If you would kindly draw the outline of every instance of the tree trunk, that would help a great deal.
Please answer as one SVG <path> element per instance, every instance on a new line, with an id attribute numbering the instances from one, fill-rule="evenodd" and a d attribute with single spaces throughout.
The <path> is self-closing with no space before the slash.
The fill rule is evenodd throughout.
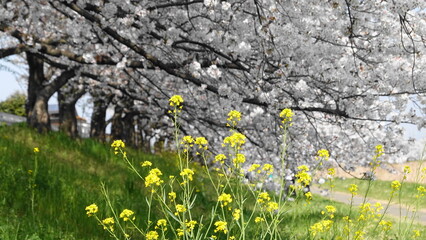
<path id="1" fill-rule="evenodd" d="M 75 76 L 75 70 L 71 69 L 63 72 L 55 79 L 47 83 L 44 73 L 44 62 L 32 53 L 26 51 L 27 60 L 29 68 L 28 89 L 28 99 L 26 104 L 27 122 L 29 126 L 34 128 L 41 132 L 46 132 L 51 129 L 50 120 L 48 112 L 48 101 L 52 95 L 62 87 L 71 78 Z"/>
<path id="2" fill-rule="evenodd" d="M 77 90 L 71 89 L 70 93 L 66 93 L 60 90 L 56 93 L 58 93 L 59 113 L 60 131 L 64 132 L 69 136 L 73 138 L 78 137 L 77 117 L 77 113 L 75 107 L 76 102 L 84 95 L 85 91 L 83 90 Z"/>
<path id="3" fill-rule="evenodd" d="M 91 122 L 90 136 L 97 139 L 102 142 L 105 141 L 106 118 L 106 114 L 109 103 L 111 99 L 110 97 L 106 97 L 106 98 L 99 97 L 94 100 L 93 113 L 92 111 Z"/>
<path id="4" fill-rule="evenodd" d="M 135 130 L 133 117 L 136 115 L 134 113 L 130 112 L 125 113 L 123 108 L 122 107 L 116 106 L 115 108 L 115 112 L 112 119 L 111 135 L 113 140 L 117 140 L 118 139 L 122 140 L 129 146 L 136 147 L 135 144 Z"/>
<path id="5" fill-rule="evenodd" d="M 39 59 L 32 54 L 27 52 L 27 60 L 29 68 L 28 90 L 27 93 L 28 97 L 26 105 L 27 122 L 29 126 L 35 128 L 40 132 L 46 132 L 51 129 L 49 116 L 48 111 L 48 102 L 50 95 L 48 98 L 42 94 L 43 84 L 45 82 L 44 69 L 44 65 L 43 61 Z"/>
<path id="6" fill-rule="evenodd" d="M 112 117 L 111 124 L 111 135 L 112 139 L 110 140 L 125 140 L 123 134 L 123 122 L 122 120 L 123 108 L 118 106 L 115 106 L 114 110 L 114 114 Z"/>

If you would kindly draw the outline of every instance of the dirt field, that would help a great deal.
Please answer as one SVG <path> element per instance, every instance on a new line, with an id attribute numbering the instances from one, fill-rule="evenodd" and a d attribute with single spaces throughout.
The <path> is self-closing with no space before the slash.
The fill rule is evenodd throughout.
<path id="1" fill-rule="evenodd" d="M 380 180 L 401 180 L 403 175 L 403 170 L 405 166 L 410 166 L 412 171 L 407 177 L 407 181 L 412 182 L 416 182 L 416 178 L 420 178 L 421 173 L 417 172 L 426 167 L 426 162 L 422 161 L 413 161 L 411 162 L 401 163 L 397 164 L 393 164 L 383 163 L 381 167 L 376 170 L 376 178 Z M 351 173 L 353 176 L 345 172 L 340 168 L 336 166 L 336 176 L 339 177 L 351 178 L 354 176 L 358 177 L 362 177 L 364 173 L 369 171 L 369 167 L 358 167 Z M 424 177 L 425 176 L 421 182 L 426 184 L 426 172 L 423 172 Z"/>

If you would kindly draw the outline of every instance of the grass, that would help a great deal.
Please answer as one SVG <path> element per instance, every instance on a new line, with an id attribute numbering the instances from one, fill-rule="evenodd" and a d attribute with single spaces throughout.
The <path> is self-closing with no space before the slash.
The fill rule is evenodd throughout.
<path id="1" fill-rule="evenodd" d="M 409 182 L 404 182 L 402 186 L 400 194 L 393 199 L 392 203 L 399 203 L 403 205 L 409 205 L 413 206 L 416 202 L 416 196 L 418 193 L 417 189 L 420 185 L 426 187 L 426 186 L 421 184 Z M 374 180 L 372 183 L 368 197 L 369 196 L 371 198 L 384 201 L 388 200 L 392 190 L 391 187 L 391 181 Z M 366 191 L 368 185 L 368 181 L 366 180 L 351 178 L 346 179 L 335 179 L 334 186 L 335 184 L 335 191 L 350 193 L 347 187 L 351 184 L 355 184 L 358 185 L 360 194 Z M 418 203 L 420 208 L 426 209 L 426 201 L 419 201 Z"/>
<path id="2" fill-rule="evenodd" d="M 110 217 L 111 213 L 100 190 L 101 183 L 105 183 L 114 208 L 119 211 L 125 208 L 132 209 L 136 214 L 136 223 L 144 227 L 141 219 L 147 211 L 146 198 L 149 194 L 142 181 L 130 171 L 122 159 L 114 154 L 109 145 L 99 143 L 91 139 L 73 140 L 60 133 L 52 133 L 41 135 L 23 125 L 0 126 L 0 240 L 15 240 L 62 239 L 66 240 L 83 239 L 110 239 L 109 234 L 91 218 L 86 216 L 85 207 L 96 202 L 100 208 L 99 217 Z M 309 205 L 305 200 L 287 203 L 287 212 L 281 224 L 282 239 L 310 239 L 308 228 L 325 217 L 320 213 L 326 205 L 334 205 L 337 209 L 335 219 L 339 219 L 349 214 L 349 206 L 316 196 Z M 192 166 L 197 174 L 194 182 L 197 195 L 196 207 L 193 211 L 198 217 L 202 215 L 207 219 L 212 208 L 217 203 L 217 197 L 209 187 L 209 180 L 203 173 L 203 167 L 194 162 Z M 176 157 L 173 153 L 164 153 L 160 156 L 148 154 L 130 149 L 125 149 L 137 167 L 141 161 L 150 161 L 163 172 L 164 176 L 179 174 Z M 247 234 L 252 240 L 256 238 L 260 225 L 252 223 L 247 229 Z M 162 211 L 153 207 L 154 216 L 161 217 Z M 41 151 L 34 154 L 33 147 L 38 147 Z M 256 200 L 248 199 L 248 205 Z"/>

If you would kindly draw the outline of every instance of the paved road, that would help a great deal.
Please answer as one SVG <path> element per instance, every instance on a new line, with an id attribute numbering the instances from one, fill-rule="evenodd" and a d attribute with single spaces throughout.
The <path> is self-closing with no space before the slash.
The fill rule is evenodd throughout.
<path id="1" fill-rule="evenodd" d="M 407 215 L 407 219 L 411 219 L 412 211 L 409 211 L 407 208 L 397 204 L 391 204 L 387 211 L 387 215 L 399 219 L 401 215 L 404 219 Z M 350 204 L 351 200 L 351 195 L 347 193 L 337 192 L 332 192 L 330 199 L 336 201 L 341 202 L 346 204 Z M 416 217 L 416 222 L 426 226 L 426 209 L 422 209 L 417 212 Z M 354 197 L 353 202 L 354 205 L 359 206 L 363 201 L 363 196 L 358 195 Z M 386 201 L 367 198 L 367 202 L 369 202 L 372 204 L 379 202 L 385 207 L 387 203 Z M 314 187 L 310 189 L 312 193 L 324 196 L 319 188 Z"/>

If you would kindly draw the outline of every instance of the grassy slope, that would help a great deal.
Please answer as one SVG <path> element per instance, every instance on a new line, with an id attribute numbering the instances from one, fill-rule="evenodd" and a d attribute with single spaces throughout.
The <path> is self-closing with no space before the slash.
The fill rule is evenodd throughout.
<path id="1" fill-rule="evenodd" d="M 395 203 L 400 203 L 404 205 L 409 205 L 414 206 L 418 203 L 419 208 L 426 208 L 426 202 L 423 198 L 420 202 L 416 198 L 417 193 L 418 195 L 417 187 L 422 185 L 421 184 L 408 182 L 404 182 L 401 189 L 401 194 L 395 195 L 392 202 Z M 369 194 L 369 197 L 380 200 L 388 200 L 391 194 L 391 181 L 386 181 L 376 180 L 372 182 Z M 359 193 L 363 193 L 367 190 L 368 182 L 367 180 L 353 179 L 335 179 L 335 190 L 349 193 L 348 188 L 350 184 L 357 184 L 359 187 Z"/>
<path id="2" fill-rule="evenodd" d="M 146 214 L 147 210 L 145 202 L 147 191 L 141 180 L 131 173 L 122 160 L 113 154 L 109 146 L 101 144 L 89 139 L 74 141 L 59 133 L 51 133 L 44 135 L 40 135 L 23 126 L 15 126 L 9 127 L 1 126 L 0 131 L 0 239 L 6 240 L 13 239 L 109 239 L 108 235 L 93 219 L 87 217 L 84 210 L 87 205 L 96 202 L 100 208 L 100 217 L 110 216 L 110 212 L 106 210 L 105 201 L 100 192 L 100 183 L 104 182 L 108 187 L 110 196 L 117 211 L 127 208 L 135 211 L 137 216 L 136 222 Z M 288 207 L 289 212 L 283 221 L 282 228 L 285 233 L 294 237 L 290 239 L 308 239 L 308 227 L 323 217 L 321 213 L 325 205 L 333 204 L 339 209 L 335 219 L 340 218 L 349 210 L 344 204 L 334 203 L 316 196 L 310 205 L 303 201 L 299 203 L 291 203 Z M 195 188 L 197 192 L 196 213 L 208 220 L 210 210 L 215 203 L 217 198 L 208 186 L 208 180 L 204 177 L 200 166 L 194 165 L 196 172 Z M 128 149 L 128 155 L 137 163 L 148 160 L 163 171 L 164 176 L 173 175 L 178 176 L 176 164 L 173 155 L 156 156 Z M 35 186 L 31 192 L 30 181 L 34 176 L 35 162 L 37 156 L 38 170 L 35 176 Z M 254 237 L 259 224 L 252 224 L 248 229 Z M 34 215 L 32 212 L 31 195 L 34 191 Z M 40 148 L 40 152 L 36 155 L 33 151 L 34 146 Z M 156 217 L 161 218 L 160 213 Z"/>

